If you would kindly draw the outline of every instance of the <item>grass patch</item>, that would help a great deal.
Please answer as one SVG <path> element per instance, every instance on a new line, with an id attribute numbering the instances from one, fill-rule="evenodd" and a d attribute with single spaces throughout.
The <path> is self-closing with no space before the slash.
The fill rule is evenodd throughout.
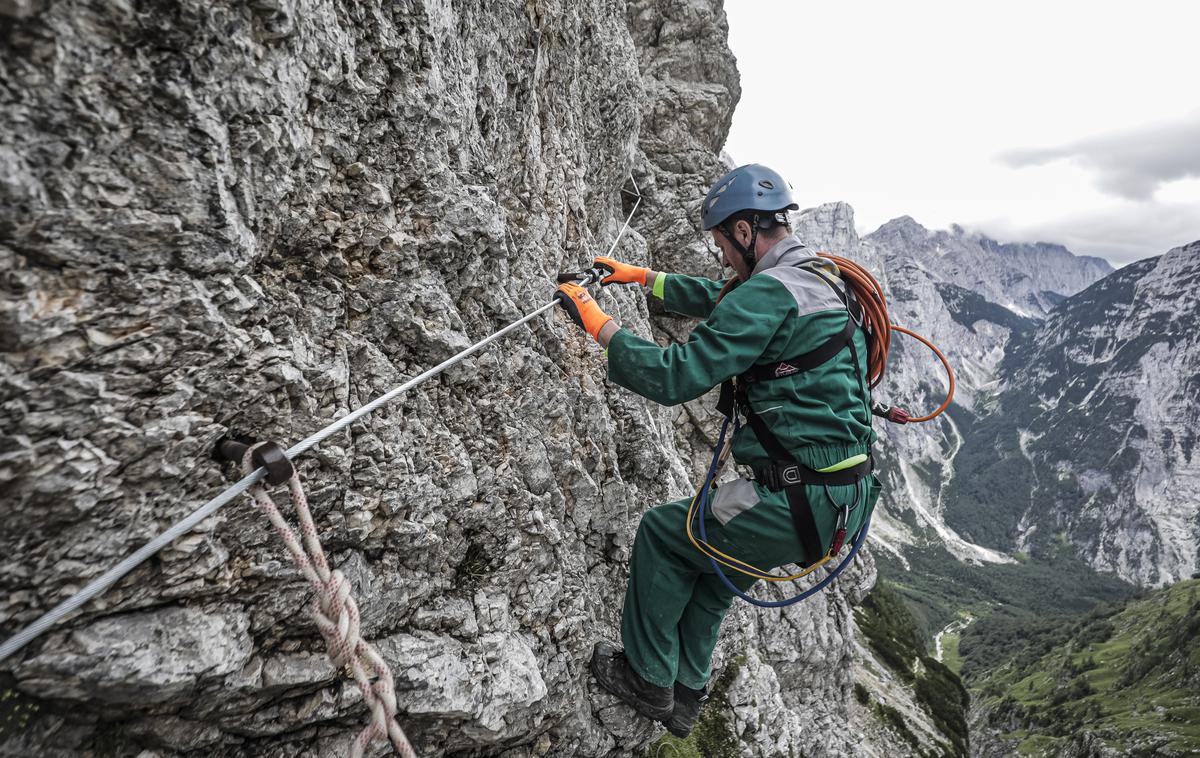
<path id="1" fill-rule="evenodd" d="M 957 675 L 961 675 L 962 665 L 962 658 L 960 652 L 960 634 L 956 633 L 949 633 L 943 635 L 941 639 L 942 649 L 942 661 L 951 671 Z"/>
<path id="2" fill-rule="evenodd" d="M 21 693 L 7 683 L 0 681 L 0 740 L 17 735 L 25 731 L 29 724 L 37 715 L 40 709 L 38 702 Z"/>
<path id="3" fill-rule="evenodd" d="M 1061 751 L 1062 743 L 1061 739 L 1039 735 L 1035 735 L 1021 740 L 1017 745 L 1017 750 L 1020 755 L 1038 756 L 1051 755 L 1057 754 Z"/>
<path id="4" fill-rule="evenodd" d="M 962 649 L 969 666 L 964 669 L 967 680 L 991 713 L 990 720 L 1005 738 L 1018 740 L 1024 754 L 1055 754 L 1089 733 L 1120 754 L 1176 756 L 1200 754 L 1200 582 L 1193 579 L 1121 604 L 1097 609 L 1081 617 L 1060 617 L 1027 620 L 1023 628 L 1017 619 L 970 628 L 963 636 Z"/>
<path id="5" fill-rule="evenodd" d="M 732 722 L 728 691 L 738 672 L 745 663 L 745 655 L 738 657 L 724 667 L 710 688 L 709 700 L 702 709 L 695 728 L 687 738 L 681 739 L 667 733 L 649 745 L 645 750 L 636 754 L 642 758 L 738 758 L 741 754 L 741 744 Z"/>
<path id="6" fill-rule="evenodd" d="M 865 686 L 860 683 L 856 682 L 853 688 L 855 699 L 861 705 L 866 706 L 870 704 L 871 698 L 869 693 Z"/>
<path id="7" fill-rule="evenodd" d="M 493 571 L 493 561 L 482 544 L 472 541 L 468 545 L 462 559 L 456 567 L 456 574 L 459 585 L 463 591 L 469 594 L 479 588 Z"/>

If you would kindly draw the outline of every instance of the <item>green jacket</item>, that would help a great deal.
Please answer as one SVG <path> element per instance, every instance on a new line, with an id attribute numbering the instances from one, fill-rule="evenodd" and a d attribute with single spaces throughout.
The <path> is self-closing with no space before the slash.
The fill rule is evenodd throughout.
<path id="1" fill-rule="evenodd" d="M 668 273 L 660 291 L 668 312 L 707 319 L 695 327 L 686 343 L 660 347 L 625 330 L 617 331 L 608 347 L 608 375 L 613 382 L 660 404 L 673 405 L 692 400 L 754 365 L 784 360 L 815 349 L 844 328 L 848 312 L 830 286 L 804 266 L 817 266 L 842 287 L 835 264 L 811 254 L 795 236 L 789 236 L 775 245 L 758 263 L 750 278 L 716 303 L 722 282 Z M 749 403 L 797 460 L 814 469 L 830 467 L 868 451 L 876 436 L 872 429 L 869 391 L 864 392 L 867 352 L 865 334 L 859 329 L 853 336 L 859 363 L 855 366 L 848 348 L 820 366 L 788 377 L 749 385 Z M 767 462 L 766 454 L 750 427 L 743 426 L 734 439 L 733 454 L 735 461 L 757 468 Z"/>

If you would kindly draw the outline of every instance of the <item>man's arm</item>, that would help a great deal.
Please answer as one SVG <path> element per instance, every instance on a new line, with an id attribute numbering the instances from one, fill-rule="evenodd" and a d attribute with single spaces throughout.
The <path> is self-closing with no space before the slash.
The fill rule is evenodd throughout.
<path id="1" fill-rule="evenodd" d="M 659 272 L 653 283 L 652 292 L 663 301 L 665 309 L 669 312 L 696 318 L 707 318 L 712 312 L 716 305 L 717 298 L 725 283 L 711 279 L 680 274 L 669 274 Z"/>
<path id="2" fill-rule="evenodd" d="M 651 269 L 621 262 L 613 258 L 601 256 L 594 259 L 593 265 L 611 273 L 600 281 L 605 286 L 612 284 L 638 284 L 648 288 L 653 295 L 664 301 L 664 307 L 670 312 L 697 318 L 707 318 L 712 311 L 724 283 L 704 278 L 655 271 Z"/>
<path id="3" fill-rule="evenodd" d="M 599 336 L 602 342 L 608 330 L 609 379 L 621 386 L 663 405 L 675 405 L 698 397 L 725 380 L 743 372 L 760 359 L 769 346 L 781 323 L 795 310 L 794 301 L 784 288 L 772 277 L 754 277 L 712 310 L 709 319 L 696 327 L 685 344 L 674 344 L 664 348 L 621 329 L 612 322 L 605 324 Z"/>

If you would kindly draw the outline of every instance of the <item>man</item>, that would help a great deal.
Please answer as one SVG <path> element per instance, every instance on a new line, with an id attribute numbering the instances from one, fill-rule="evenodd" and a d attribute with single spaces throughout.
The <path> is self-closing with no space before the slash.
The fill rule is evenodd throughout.
<path id="1" fill-rule="evenodd" d="M 791 232 L 786 211 L 797 209 L 789 185 L 777 172 L 758 164 L 736 168 L 712 186 L 702 206 L 702 222 L 740 282 L 721 296 L 723 282 L 655 271 L 600 257 L 594 263 L 612 272 L 601 283 L 637 283 L 649 288 L 671 312 L 703 319 L 684 343 L 662 347 L 622 330 L 578 284 L 561 285 L 559 299 L 571 317 L 606 349 L 610 380 L 664 406 L 686 402 L 735 377 L 742 376 L 742 411 L 752 423 L 737 432 L 731 450 L 736 461 L 749 467 L 755 476 L 724 483 L 714 494 L 705 525 L 711 546 L 760 569 L 817 562 L 829 549 L 839 526 L 854 534 L 878 497 L 879 483 L 870 475 L 869 448 L 874 439 L 866 374 L 867 345 L 864 332 L 852 318 L 856 308 L 834 264 L 811 253 Z M 634 544 L 621 627 L 624 651 L 604 641 L 596 645 L 591 668 L 598 683 L 647 717 L 664 723 L 674 735 L 685 737 L 695 725 L 704 699 L 719 628 L 733 596 L 685 534 L 689 498 L 653 507 L 642 517 Z M 818 481 L 840 470 L 840 485 L 795 484 L 779 490 L 778 466 L 798 463 Z M 730 571 L 729 577 L 742 592 L 755 583 L 752 577 Z M 814 367 L 804 361 L 823 352 L 834 354 Z"/>

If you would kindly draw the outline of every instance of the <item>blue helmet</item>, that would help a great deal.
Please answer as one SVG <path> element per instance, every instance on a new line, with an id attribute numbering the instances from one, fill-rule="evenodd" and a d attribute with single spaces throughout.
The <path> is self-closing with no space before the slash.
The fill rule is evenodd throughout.
<path id="1" fill-rule="evenodd" d="M 794 199 L 790 184 L 777 172 L 760 164 L 748 164 L 732 170 L 715 183 L 706 196 L 701 209 L 702 230 L 707 231 L 723 224 L 731 216 L 741 211 L 750 210 L 773 212 L 800 209 Z"/>

